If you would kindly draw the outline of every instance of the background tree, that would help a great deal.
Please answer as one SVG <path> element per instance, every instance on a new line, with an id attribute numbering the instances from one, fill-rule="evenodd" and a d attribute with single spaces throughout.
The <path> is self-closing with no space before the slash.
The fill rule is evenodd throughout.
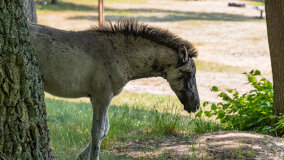
<path id="1" fill-rule="evenodd" d="M 98 0 L 98 16 L 99 26 L 102 26 L 104 22 L 104 5 L 103 0 Z"/>
<path id="2" fill-rule="evenodd" d="M 52 0 L 51 3 L 52 4 L 58 4 L 58 0 Z"/>
<path id="3" fill-rule="evenodd" d="M 32 23 L 36 24 L 37 22 L 36 7 L 36 0 L 23 0 L 24 6 L 24 11 L 26 15 L 27 16 L 30 23 Z"/>
<path id="4" fill-rule="evenodd" d="M 38 73 L 37 61 L 35 56 L 35 52 L 29 39 L 28 24 L 27 20 L 23 12 L 23 0 L 0 0 L 0 160 L 21 159 L 52 159 L 51 152 L 49 145 L 49 134 L 46 119 L 46 109 L 44 101 L 44 95 L 41 78 Z"/>
<path id="5" fill-rule="evenodd" d="M 266 17 L 267 23 L 268 38 L 270 51 L 271 60 L 273 77 L 274 87 L 274 107 L 273 111 L 275 115 L 279 115 L 280 113 L 284 113 L 284 1 L 282 0 L 265 0 Z"/>

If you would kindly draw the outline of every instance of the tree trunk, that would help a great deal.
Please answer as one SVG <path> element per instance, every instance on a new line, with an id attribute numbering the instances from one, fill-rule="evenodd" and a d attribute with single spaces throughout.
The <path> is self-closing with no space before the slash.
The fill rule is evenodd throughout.
<path id="1" fill-rule="evenodd" d="M 58 0 L 52 0 L 51 3 L 52 4 L 58 4 Z"/>
<path id="2" fill-rule="evenodd" d="M 44 96 L 41 78 L 38 73 L 37 61 L 35 55 L 35 51 L 30 41 L 28 29 L 28 23 L 23 11 L 23 1 L 9 0 L 0 0 L 0 82 L 0 159 L 3 160 L 30 159 L 38 160 L 39 159 L 52 159 L 51 152 L 49 145 L 49 134 L 46 119 L 46 108 L 44 102 Z"/>
<path id="3" fill-rule="evenodd" d="M 30 23 L 32 23 L 37 24 L 37 20 L 36 9 L 36 0 L 23 0 L 24 4 L 24 10 L 25 14 L 27 17 Z"/>
<path id="4" fill-rule="evenodd" d="M 279 115 L 280 113 L 284 113 L 284 1 L 282 0 L 265 0 L 266 15 L 267 23 L 268 38 L 270 51 L 271 60 L 273 77 L 274 87 L 274 107 L 273 111 L 275 115 Z"/>

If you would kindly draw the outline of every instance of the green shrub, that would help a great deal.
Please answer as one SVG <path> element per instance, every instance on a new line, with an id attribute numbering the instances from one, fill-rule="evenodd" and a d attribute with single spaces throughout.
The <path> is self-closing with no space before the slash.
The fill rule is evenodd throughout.
<path id="1" fill-rule="evenodd" d="M 213 92 L 219 92 L 218 97 L 221 97 L 223 101 L 216 104 L 214 103 L 204 102 L 202 106 L 208 106 L 212 109 L 209 111 L 200 110 L 197 115 L 197 117 L 201 117 L 202 114 L 208 117 L 215 116 L 226 129 L 232 129 L 244 131 L 253 131 L 264 134 L 269 134 L 278 135 L 276 134 L 284 135 L 284 115 L 278 116 L 273 115 L 273 94 L 274 96 L 273 88 L 273 84 L 265 78 L 257 79 L 262 74 L 257 70 L 253 70 L 248 73 L 243 73 L 247 76 L 248 82 L 254 88 L 247 93 L 240 95 L 236 89 L 228 89 L 225 91 L 219 91 L 219 88 L 215 86 L 211 87 Z M 277 124 L 271 125 L 271 121 L 277 121 Z"/>

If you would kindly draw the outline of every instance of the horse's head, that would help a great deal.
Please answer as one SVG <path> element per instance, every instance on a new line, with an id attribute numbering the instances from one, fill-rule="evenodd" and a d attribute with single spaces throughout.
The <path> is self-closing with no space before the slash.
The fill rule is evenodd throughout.
<path id="1" fill-rule="evenodd" d="M 184 106 L 184 109 L 190 113 L 191 112 L 195 112 L 199 108 L 200 104 L 199 96 L 197 88 L 195 75 L 196 73 L 196 67 L 194 62 L 192 58 L 190 58 L 186 57 L 186 61 L 183 60 L 182 65 L 179 66 L 173 69 L 168 72 L 166 78 L 170 85 L 172 89 L 176 94 L 179 99 Z"/>

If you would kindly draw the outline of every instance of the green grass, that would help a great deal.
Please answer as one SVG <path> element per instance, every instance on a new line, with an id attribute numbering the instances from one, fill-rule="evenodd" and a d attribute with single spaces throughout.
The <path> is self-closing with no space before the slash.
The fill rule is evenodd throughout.
<path id="1" fill-rule="evenodd" d="M 142 140 L 146 138 L 155 140 L 166 138 L 167 136 L 178 135 L 186 135 L 216 131 L 218 131 L 222 129 L 219 124 L 213 122 L 195 119 L 193 114 L 186 113 L 176 98 L 172 96 L 164 96 L 149 94 L 132 94 L 124 91 L 119 97 L 115 98 L 109 110 L 110 129 L 108 135 L 101 144 L 102 150 L 106 150 L 111 151 L 114 146 L 118 146 L 129 141 L 133 141 Z M 70 102 L 62 100 L 58 100 L 46 98 L 48 127 L 50 131 L 51 145 L 55 159 L 73 159 L 84 147 L 90 140 L 90 132 L 92 112 L 91 105 L 85 102 Z M 134 159 L 131 157 L 119 157 L 107 151 L 102 155 L 103 159 Z M 162 155 L 159 156 L 163 159 Z"/>
<path id="2" fill-rule="evenodd" d="M 248 5 L 257 6 L 264 6 L 264 2 L 263 1 L 255 0 L 246 0 L 246 2 L 244 2 Z"/>

